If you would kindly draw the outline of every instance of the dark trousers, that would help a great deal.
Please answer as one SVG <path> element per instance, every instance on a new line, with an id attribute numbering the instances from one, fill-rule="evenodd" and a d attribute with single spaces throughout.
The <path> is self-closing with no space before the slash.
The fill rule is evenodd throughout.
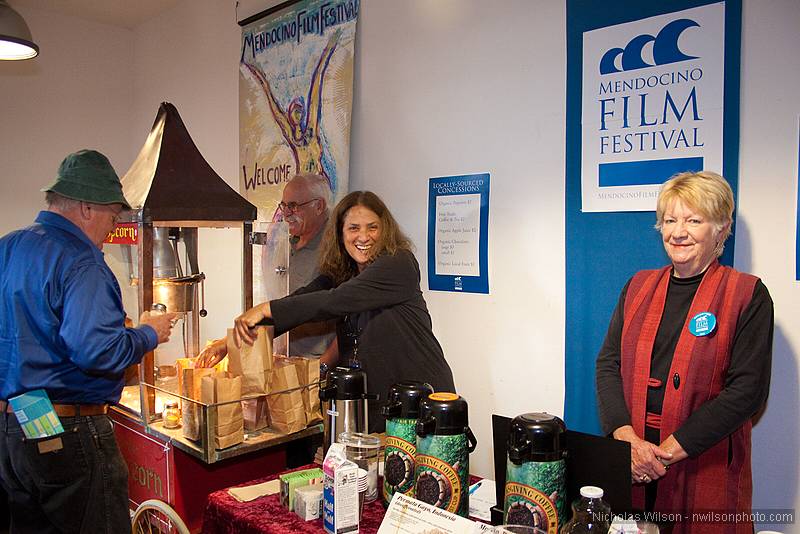
<path id="1" fill-rule="evenodd" d="M 115 534 L 131 532 L 127 484 L 127 466 L 117 446 L 110 419 L 105 415 L 60 418 L 65 432 L 59 435 L 61 448 L 48 452 L 42 441 L 26 439 L 14 415 L 3 412 L 0 416 L 0 479 L 8 495 L 11 515 L 11 533 L 100 533 Z"/>

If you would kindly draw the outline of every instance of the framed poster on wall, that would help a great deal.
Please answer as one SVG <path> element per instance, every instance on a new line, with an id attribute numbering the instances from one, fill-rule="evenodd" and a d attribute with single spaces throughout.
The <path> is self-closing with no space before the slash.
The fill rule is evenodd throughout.
<path id="1" fill-rule="evenodd" d="M 433 178 L 429 181 L 428 225 L 428 286 L 432 290 L 480 293 L 489 294 L 487 250 L 488 241 L 489 173 Z"/>

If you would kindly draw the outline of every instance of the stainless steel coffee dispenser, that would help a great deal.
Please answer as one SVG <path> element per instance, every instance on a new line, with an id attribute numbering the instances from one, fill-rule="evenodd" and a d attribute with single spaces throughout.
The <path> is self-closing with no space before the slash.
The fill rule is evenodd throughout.
<path id="1" fill-rule="evenodd" d="M 326 381 L 319 394 L 321 399 L 324 416 L 324 438 L 323 445 L 325 454 L 331 444 L 335 443 L 339 435 L 343 432 L 353 432 L 368 433 L 368 419 L 367 404 L 368 400 L 377 400 L 377 395 L 371 395 L 367 393 L 367 379 L 366 374 L 362 369 L 339 366 L 328 371 Z"/>

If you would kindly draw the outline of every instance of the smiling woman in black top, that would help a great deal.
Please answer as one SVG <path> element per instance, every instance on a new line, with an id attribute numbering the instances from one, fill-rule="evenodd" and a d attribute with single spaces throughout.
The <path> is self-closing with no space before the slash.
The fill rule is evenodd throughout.
<path id="1" fill-rule="evenodd" d="M 416 380 L 430 383 L 436 391 L 455 391 L 452 374 L 441 347 L 433 333 L 431 319 L 420 288 L 420 271 L 409 240 L 404 236 L 388 209 L 378 196 L 368 191 L 357 191 L 349 194 L 337 204 L 324 234 L 320 262 L 320 277 L 287 297 L 263 303 L 248 310 L 235 320 L 234 337 L 237 344 L 254 342 L 255 325 L 265 317 L 274 320 L 276 335 L 306 322 L 337 319 L 337 333 L 340 362 L 347 363 L 356 357 L 367 375 L 369 392 L 384 396 L 392 384 L 406 380 Z M 379 403 L 372 403 L 369 410 L 370 431 L 383 431 L 385 422 L 378 412 Z"/>

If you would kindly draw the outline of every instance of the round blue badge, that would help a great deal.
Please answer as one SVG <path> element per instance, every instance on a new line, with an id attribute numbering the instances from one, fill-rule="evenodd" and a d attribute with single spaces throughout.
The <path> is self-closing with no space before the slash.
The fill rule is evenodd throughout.
<path id="1" fill-rule="evenodd" d="M 701 312 L 694 316 L 689 323 L 689 329 L 692 335 L 699 337 L 709 335 L 715 328 L 717 323 L 716 318 L 712 312 Z"/>

